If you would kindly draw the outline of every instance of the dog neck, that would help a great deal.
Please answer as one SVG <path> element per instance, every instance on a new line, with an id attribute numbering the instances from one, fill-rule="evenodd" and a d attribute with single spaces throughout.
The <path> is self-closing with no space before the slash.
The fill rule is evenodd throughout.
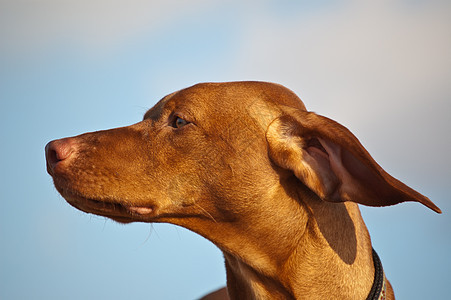
<path id="1" fill-rule="evenodd" d="M 297 224 L 302 225 L 297 229 L 292 228 L 288 234 L 282 223 L 273 224 L 281 224 L 279 233 L 281 238 L 277 240 L 278 249 L 274 249 L 273 245 L 268 245 L 268 253 L 259 255 L 271 259 L 251 260 L 234 253 L 223 250 L 226 262 L 228 289 L 231 299 L 328 299 L 332 298 L 347 299 L 366 299 L 373 284 L 375 271 L 372 256 L 372 248 L 368 232 L 362 220 L 358 206 L 353 203 L 328 203 L 305 195 L 301 211 L 304 216 L 298 217 Z M 259 249 L 265 249 L 265 245 L 259 245 Z"/>

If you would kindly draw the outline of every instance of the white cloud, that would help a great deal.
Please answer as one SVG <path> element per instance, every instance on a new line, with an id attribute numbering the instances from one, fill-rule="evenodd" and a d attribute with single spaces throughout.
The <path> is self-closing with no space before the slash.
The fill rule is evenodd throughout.
<path id="1" fill-rule="evenodd" d="M 347 6 L 313 15 L 288 20 L 274 19 L 269 14 L 265 16 L 258 15 L 249 22 L 240 53 L 239 65 L 246 67 L 245 71 L 252 76 L 269 77 L 279 77 L 283 80 L 296 85 L 296 80 L 300 78 L 314 81 L 322 85 L 326 96 L 333 97 L 335 92 L 328 96 L 326 90 L 353 89 L 363 95 L 376 88 L 389 93 L 412 89 L 411 84 L 419 85 L 433 81 L 435 86 L 447 84 L 451 71 L 451 20 L 449 16 L 450 4 L 443 8 L 403 11 L 391 2 L 365 2 L 352 3 Z"/>
<path id="2" fill-rule="evenodd" d="M 0 37 L 4 42 L 2 48 L 8 51 L 17 51 L 44 50 L 61 42 L 69 42 L 78 47 L 86 47 L 88 51 L 94 51 L 103 50 L 115 44 L 123 42 L 149 31 L 155 31 L 183 16 L 192 14 L 209 7 L 209 1 L 205 0 L 182 1 L 178 0 L 153 1 L 147 0 L 61 0 L 3 0 L 0 4 Z"/>
<path id="3" fill-rule="evenodd" d="M 451 91 L 449 87 L 451 80 L 451 3 L 427 2 L 418 6 L 411 6 L 393 1 L 357 1 L 317 13 L 286 19 L 274 18 L 269 11 L 264 15 L 258 14 L 249 20 L 235 67 L 240 70 L 242 78 L 276 81 L 294 89 L 304 100 L 308 108 L 338 120 L 351 128 L 371 150 L 390 164 L 392 158 L 394 165 L 403 165 L 406 171 L 425 171 L 429 173 L 440 172 L 442 178 L 449 177 L 450 162 L 443 161 L 451 149 L 451 139 L 444 137 L 449 136 L 451 104 Z M 415 161 L 415 168 L 408 165 Z"/>

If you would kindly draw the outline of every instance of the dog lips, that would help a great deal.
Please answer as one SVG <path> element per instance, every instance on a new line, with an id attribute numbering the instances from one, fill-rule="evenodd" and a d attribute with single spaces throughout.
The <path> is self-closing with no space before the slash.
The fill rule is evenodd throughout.
<path id="1" fill-rule="evenodd" d="M 144 207 L 129 207 L 129 210 L 130 212 L 142 215 L 149 214 L 152 212 L 152 208 Z"/>

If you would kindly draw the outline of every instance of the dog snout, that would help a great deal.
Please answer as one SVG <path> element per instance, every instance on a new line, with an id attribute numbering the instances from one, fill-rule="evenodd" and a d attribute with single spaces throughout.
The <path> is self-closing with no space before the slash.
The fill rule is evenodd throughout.
<path id="1" fill-rule="evenodd" d="M 45 152 L 47 165 L 47 170 L 50 175 L 54 175 L 57 165 L 71 157 L 75 151 L 75 141 L 71 138 L 65 138 L 63 139 L 55 140 L 48 143 L 45 148 Z"/>

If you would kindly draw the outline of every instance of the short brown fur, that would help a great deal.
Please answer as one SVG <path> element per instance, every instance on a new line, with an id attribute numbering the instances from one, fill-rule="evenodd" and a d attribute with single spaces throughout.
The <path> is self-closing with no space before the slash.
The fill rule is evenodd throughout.
<path id="1" fill-rule="evenodd" d="M 228 296 L 232 299 L 366 299 L 374 279 L 371 240 L 356 203 L 374 206 L 384 206 L 406 201 L 419 202 L 436 211 L 441 212 L 430 200 L 392 177 L 381 168 L 348 130 L 334 121 L 307 111 L 299 98 L 291 91 L 279 85 L 261 82 L 201 83 L 168 95 L 146 113 L 143 121 L 127 127 L 90 133 L 50 142 L 46 147 L 47 167 L 57 189 L 70 204 L 83 211 L 108 217 L 119 222 L 167 222 L 185 227 L 207 238 L 223 251 L 226 263 Z M 209 299 L 227 297 L 223 290 L 211 295 Z M 388 299 L 394 299 L 393 290 L 388 282 Z"/>

